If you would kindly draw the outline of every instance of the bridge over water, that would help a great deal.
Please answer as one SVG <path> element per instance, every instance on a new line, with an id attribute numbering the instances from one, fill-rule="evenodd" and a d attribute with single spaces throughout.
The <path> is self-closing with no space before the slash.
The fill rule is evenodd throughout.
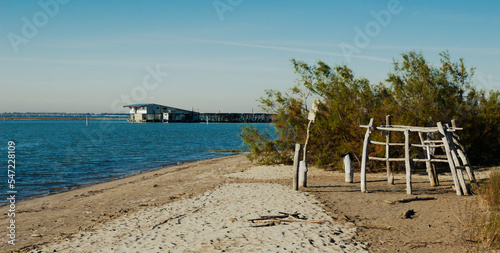
<path id="1" fill-rule="evenodd" d="M 200 122 L 218 122 L 239 123 L 268 123 L 272 121 L 274 114 L 262 113 L 200 113 Z"/>

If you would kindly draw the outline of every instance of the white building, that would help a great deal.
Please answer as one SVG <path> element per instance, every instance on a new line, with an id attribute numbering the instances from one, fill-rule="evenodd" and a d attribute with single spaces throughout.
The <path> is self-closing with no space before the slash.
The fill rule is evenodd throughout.
<path id="1" fill-rule="evenodd" d="M 125 105 L 124 107 L 130 107 L 130 117 L 129 121 L 134 122 L 196 122 L 200 120 L 199 113 L 197 112 L 191 111 L 163 105 L 155 104 L 133 104 L 129 105 Z"/>

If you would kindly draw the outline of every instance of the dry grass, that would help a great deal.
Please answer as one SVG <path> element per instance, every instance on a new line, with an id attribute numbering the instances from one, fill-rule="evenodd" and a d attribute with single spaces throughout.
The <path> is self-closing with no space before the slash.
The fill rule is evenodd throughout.
<path id="1" fill-rule="evenodd" d="M 476 191 L 479 195 L 477 206 L 473 210 L 469 219 L 470 237 L 470 241 L 478 243 L 481 248 L 488 250 L 500 250 L 500 169 L 491 170 L 490 179 L 476 187 Z"/>

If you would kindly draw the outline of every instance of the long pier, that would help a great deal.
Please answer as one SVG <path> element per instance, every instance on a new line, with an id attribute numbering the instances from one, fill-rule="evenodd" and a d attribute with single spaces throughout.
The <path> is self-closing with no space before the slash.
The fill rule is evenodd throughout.
<path id="1" fill-rule="evenodd" d="M 125 113 L 109 114 L 76 113 L 0 113 L 0 121 L 11 120 L 87 120 L 85 119 L 92 120 L 126 120 L 130 118 L 130 115 Z M 177 122 L 199 122 L 222 123 L 270 123 L 275 116 L 274 114 L 262 113 L 198 113 L 194 112 L 200 116 L 190 121 L 182 120 Z M 160 119 L 158 122 L 162 122 Z"/>
<path id="2" fill-rule="evenodd" d="M 110 114 L 102 113 L 104 114 L 84 113 L 0 113 L 0 120 L 52 120 L 87 120 L 85 119 L 94 120 L 104 120 L 102 119 L 111 120 L 125 120 L 129 118 L 129 114 L 123 113 Z"/>
<path id="3" fill-rule="evenodd" d="M 273 120 L 274 114 L 262 113 L 200 113 L 200 122 L 209 122 L 216 123 L 214 122 L 225 123 L 269 123 Z"/>

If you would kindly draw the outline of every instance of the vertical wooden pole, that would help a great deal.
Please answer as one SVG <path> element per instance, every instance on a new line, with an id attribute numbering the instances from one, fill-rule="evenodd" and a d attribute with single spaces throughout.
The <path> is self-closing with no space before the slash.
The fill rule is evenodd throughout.
<path id="1" fill-rule="evenodd" d="M 447 157 L 448 162 L 453 179 L 455 188 L 457 195 L 462 195 L 461 187 L 459 184 L 458 180 L 455 166 L 451 153 L 450 148 L 450 144 L 448 141 L 447 134 L 443 127 L 441 122 L 438 122 L 437 124 L 439 131 L 442 136 L 442 139 Z"/>
<path id="2" fill-rule="evenodd" d="M 370 137 L 371 131 L 372 126 L 373 128 L 373 122 L 374 120 L 375 119 L 371 118 L 366 132 L 365 135 L 363 146 L 362 158 L 361 167 L 361 192 L 367 192 L 366 185 L 366 166 L 368 158 L 368 145 Z"/>
<path id="3" fill-rule="evenodd" d="M 310 134 L 310 129 L 311 123 L 314 121 L 310 120 L 308 124 L 306 136 L 306 140 L 304 146 L 303 157 L 303 161 L 304 161 L 308 160 L 306 158 L 307 146 Z"/>
<path id="4" fill-rule="evenodd" d="M 298 175 L 299 186 L 303 187 L 307 187 L 307 170 L 308 172 L 307 165 L 307 147 L 310 135 L 310 128 L 313 121 L 314 120 L 309 120 L 307 131 L 306 139 L 303 150 L 303 160 L 299 162 L 299 177 Z"/>
<path id="5" fill-rule="evenodd" d="M 294 175 L 293 176 L 293 188 L 294 190 L 298 190 L 298 186 L 299 168 L 299 162 L 302 150 L 302 145 L 297 143 L 295 146 L 295 150 L 293 166 Z"/>
<path id="6" fill-rule="evenodd" d="M 437 173 L 435 164 L 431 163 L 431 171 L 434 177 L 435 182 L 435 186 L 439 186 L 439 178 Z"/>
<path id="7" fill-rule="evenodd" d="M 412 194 L 411 169 L 410 155 L 409 144 L 409 130 L 405 130 L 404 134 L 405 136 L 405 157 L 406 177 L 406 190 L 407 194 Z"/>
<path id="8" fill-rule="evenodd" d="M 430 151 L 430 147 L 426 146 L 427 147 L 423 147 L 423 151 L 424 150 L 426 154 L 426 159 L 429 161 L 426 161 L 426 168 L 431 186 L 436 186 L 436 182 L 435 175 L 433 172 L 431 165 L 430 158 L 431 160 Z M 425 145 L 422 133 L 420 132 L 418 132 L 419 138 L 421 142 L 422 145 Z"/>
<path id="9" fill-rule="evenodd" d="M 394 184 L 394 179 L 391 167 L 391 162 L 389 161 L 390 155 L 390 148 L 391 136 L 391 132 L 389 131 L 387 131 L 386 140 L 386 151 L 385 158 L 387 159 L 386 162 L 387 179 L 388 184 Z M 388 115 L 386 117 L 386 126 L 390 126 L 391 124 L 391 117 L 392 116 Z"/>
<path id="10" fill-rule="evenodd" d="M 298 176 L 299 183 L 298 183 L 300 187 L 307 187 L 307 170 L 308 172 L 307 165 L 307 161 L 300 161 L 299 164 L 299 178 Z"/>

